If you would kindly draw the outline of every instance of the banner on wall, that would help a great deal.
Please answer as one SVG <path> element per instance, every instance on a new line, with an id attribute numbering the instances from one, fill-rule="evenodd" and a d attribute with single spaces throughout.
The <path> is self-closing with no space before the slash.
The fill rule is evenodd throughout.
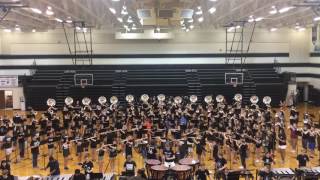
<path id="1" fill-rule="evenodd" d="M 18 76 L 0 76 L 0 88 L 18 87 Z"/>

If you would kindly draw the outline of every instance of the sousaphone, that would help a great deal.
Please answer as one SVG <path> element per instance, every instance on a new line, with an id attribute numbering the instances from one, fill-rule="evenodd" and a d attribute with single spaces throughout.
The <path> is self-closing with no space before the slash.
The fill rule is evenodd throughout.
<path id="1" fill-rule="evenodd" d="M 91 99 L 87 97 L 84 97 L 82 100 L 82 104 L 86 106 L 89 106 L 91 102 Z"/>
<path id="2" fill-rule="evenodd" d="M 270 105 L 272 100 L 270 96 L 265 96 L 263 99 L 263 103 L 268 106 Z"/>
<path id="3" fill-rule="evenodd" d="M 126 100 L 128 103 L 132 103 L 134 100 L 134 96 L 132 95 L 128 95 L 126 96 Z"/>
<path id="4" fill-rule="evenodd" d="M 114 105 L 115 104 L 117 104 L 118 100 L 119 99 L 115 96 L 112 96 L 110 99 L 110 103 Z"/>
<path id="5" fill-rule="evenodd" d="M 67 106 L 68 106 L 72 105 L 74 101 L 73 98 L 68 96 L 68 97 L 65 98 L 65 101 L 64 101 Z"/>
<path id="6" fill-rule="evenodd" d="M 174 102 L 177 104 L 181 104 L 182 102 L 182 98 L 180 96 L 176 96 L 174 99 Z"/>
<path id="7" fill-rule="evenodd" d="M 141 101 L 145 103 L 148 102 L 149 98 L 150 97 L 146 94 L 142 94 L 144 95 L 141 95 L 140 100 L 141 98 Z"/>
<path id="8" fill-rule="evenodd" d="M 217 95 L 216 97 L 216 101 L 219 103 L 223 102 L 224 100 L 224 96 L 222 95 Z"/>
<path id="9" fill-rule="evenodd" d="M 240 102 L 242 101 L 242 95 L 240 94 L 235 94 L 234 99 L 235 101 Z"/>
<path id="10" fill-rule="evenodd" d="M 107 100 L 108 99 L 104 96 L 100 96 L 98 99 L 99 104 L 102 105 L 106 104 Z"/>
<path id="11" fill-rule="evenodd" d="M 47 100 L 47 105 L 50 107 L 52 107 L 56 105 L 56 103 L 55 99 L 51 98 L 50 98 L 48 99 Z"/>
<path id="12" fill-rule="evenodd" d="M 255 95 L 250 97 L 250 102 L 253 104 L 257 104 L 259 100 L 258 96 Z"/>
<path id="13" fill-rule="evenodd" d="M 205 96 L 204 101 L 208 104 L 210 104 L 211 103 L 213 99 L 212 96 Z"/>
<path id="14" fill-rule="evenodd" d="M 159 94 L 157 97 L 158 101 L 163 102 L 165 99 L 166 98 L 164 94 Z"/>
<path id="15" fill-rule="evenodd" d="M 198 100 L 196 95 L 191 95 L 189 99 L 191 101 L 189 102 L 196 103 L 197 101 Z"/>

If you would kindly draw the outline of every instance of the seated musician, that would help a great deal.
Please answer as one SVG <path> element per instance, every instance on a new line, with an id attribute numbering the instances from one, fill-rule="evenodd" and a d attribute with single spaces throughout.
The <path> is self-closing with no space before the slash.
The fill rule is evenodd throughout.
<path id="1" fill-rule="evenodd" d="M 93 164 L 91 160 L 90 162 L 88 155 L 87 157 L 86 155 L 85 160 L 82 164 L 82 167 L 85 173 L 86 174 L 88 174 L 92 173 L 93 168 Z"/>
<path id="2" fill-rule="evenodd" d="M 304 152 L 302 152 L 302 153 L 298 155 L 296 159 L 298 160 L 298 166 L 299 168 L 304 167 L 308 166 L 307 165 L 307 161 L 308 163 L 309 159 L 308 155 Z"/>
<path id="3" fill-rule="evenodd" d="M 217 158 L 215 159 L 216 175 L 216 179 L 219 179 L 217 180 L 221 179 L 226 180 L 225 169 L 226 171 L 227 166 L 227 162 L 225 158 L 223 157 L 222 153 L 219 153 Z"/>
<path id="4" fill-rule="evenodd" d="M 208 169 L 205 168 L 204 164 L 201 164 L 199 168 L 195 173 L 196 177 L 196 180 L 207 180 L 207 178 L 208 176 L 210 180 L 211 180 L 211 179 Z"/>
<path id="5" fill-rule="evenodd" d="M 76 169 L 75 172 L 70 179 L 71 180 L 85 180 L 86 179 L 85 175 L 80 172 L 80 169 Z"/>
<path id="6" fill-rule="evenodd" d="M 0 166 L 0 170 L 8 170 L 8 173 L 11 174 L 11 169 L 10 164 L 6 161 L 8 160 L 2 160 Z"/>
<path id="7" fill-rule="evenodd" d="M 135 161 L 132 160 L 132 156 L 130 155 L 128 155 L 126 160 L 124 164 L 125 174 L 125 176 L 130 176 L 128 177 L 135 176 L 135 169 L 137 165 L 136 165 Z"/>
<path id="8" fill-rule="evenodd" d="M 167 167 L 171 167 L 175 166 L 174 159 L 175 161 L 175 156 L 173 151 L 171 147 L 170 148 L 170 144 L 167 143 L 167 145 L 166 143 L 163 151 L 164 159 L 164 165 Z"/>
<path id="9" fill-rule="evenodd" d="M 3 169 L 5 170 L 2 170 L 0 178 L 2 180 L 14 180 L 15 179 L 13 175 L 10 175 L 7 169 Z"/>
<path id="10" fill-rule="evenodd" d="M 258 175 L 259 176 L 259 180 L 272 180 L 275 179 L 271 176 L 273 176 L 271 170 L 271 165 L 266 165 L 265 168 L 260 171 Z"/>
<path id="11" fill-rule="evenodd" d="M 270 152 L 267 152 L 263 157 L 264 166 L 266 166 L 270 165 L 270 167 L 272 163 L 274 163 L 273 159 Z"/>
<path id="12" fill-rule="evenodd" d="M 45 169 L 45 171 L 48 167 L 50 171 L 49 173 L 49 176 L 55 176 L 60 175 L 60 173 L 59 162 L 56 160 L 51 156 L 49 157 L 49 161 Z"/>

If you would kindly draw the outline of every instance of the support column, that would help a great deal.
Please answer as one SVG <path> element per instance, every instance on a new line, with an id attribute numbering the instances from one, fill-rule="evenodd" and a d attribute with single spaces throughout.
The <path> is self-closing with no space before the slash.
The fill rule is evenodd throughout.
<path id="1" fill-rule="evenodd" d="M 305 84 L 304 87 L 304 102 L 308 102 L 309 98 L 309 84 Z"/>

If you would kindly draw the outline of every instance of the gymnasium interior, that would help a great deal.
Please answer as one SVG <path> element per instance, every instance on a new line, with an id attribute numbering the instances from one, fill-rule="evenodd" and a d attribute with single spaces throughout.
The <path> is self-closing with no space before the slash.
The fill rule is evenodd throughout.
<path id="1" fill-rule="evenodd" d="M 0 141 L 1 179 L 52 179 L 57 180 L 76 179 L 81 176 L 87 179 L 176 179 L 180 180 L 233 179 L 320 179 L 320 0 L 0 0 Z M 148 158 L 147 150 L 153 144 L 157 152 Z M 274 142 L 266 143 L 270 134 Z M 117 150 L 114 158 L 111 154 L 113 148 Z M 272 163 L 265 162 L 265 158 L 272 158 Z M 220 167 L 221 159 L 227 161 Z M 109 140 L 108 132 L 114 134 Z M 134 163 L 132 170 L 128 163 Z"/>

